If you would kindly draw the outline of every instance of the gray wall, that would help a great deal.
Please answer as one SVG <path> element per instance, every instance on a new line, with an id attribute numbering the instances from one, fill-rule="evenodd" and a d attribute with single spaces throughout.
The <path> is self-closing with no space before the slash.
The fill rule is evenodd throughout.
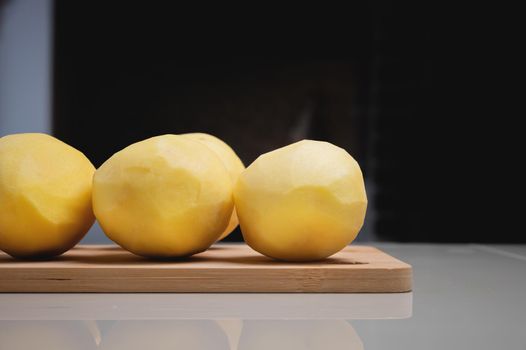
<path id="1" fill-rule="evenodd" d="M 51 102 L 52 34 L 52 0 L 9 0 L 0 2 L 0 136 L 13 133 L 28 132 L 51 132 Z"/>

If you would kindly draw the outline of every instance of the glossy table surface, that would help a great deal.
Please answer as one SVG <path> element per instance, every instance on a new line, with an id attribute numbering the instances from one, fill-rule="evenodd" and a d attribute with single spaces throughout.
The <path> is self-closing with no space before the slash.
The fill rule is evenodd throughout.
<path id="1" fill-rule="evenodd" d="M 0 294 L 0 349 L 278 349 L 526 349 L 526 246 L 395 244 L 379 243 L 373 245 L 413 265 L 414 288 L 412 293 L 392 294 Z"/>

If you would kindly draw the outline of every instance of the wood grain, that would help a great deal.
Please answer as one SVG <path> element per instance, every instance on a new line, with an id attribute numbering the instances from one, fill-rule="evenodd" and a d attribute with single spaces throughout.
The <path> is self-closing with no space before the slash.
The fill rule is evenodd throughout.
<path id="1" fill-rule="evenodd" d="M 412 267 L 375 248 L 366 246 L 350 246 L 324 261 L 308 263 L 291 263 L 275 261 L 264 257 L 243 244 L 216 244 L 207 251 L 185 259 L 162 261 L 151 260 L 136 256 L 116 246 L 78 246 L 61 256 L 48 261 L 20 261 L 0 252 L 0 292 L 211 292 L 306 292 L 310 293 L 327 292 L 337 293 L 372 292 L 406 292 L 412 289 Z"/>

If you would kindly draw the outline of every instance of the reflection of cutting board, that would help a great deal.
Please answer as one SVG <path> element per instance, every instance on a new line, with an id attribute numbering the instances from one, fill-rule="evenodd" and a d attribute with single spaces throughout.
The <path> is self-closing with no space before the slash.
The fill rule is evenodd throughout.
<path id="1" fill-rule="evenodd" d="M 185 259 L 166 261 L 149 260 L 132 254 L 116 246 L 78 246 L 58 258 L 46 261 L 19 261 L 0 252 L 0 292 L 310 292 L 401 292 L 410 291 L 412 287 L 412 270 L 410 266 L 373 247 L 359 246 L 350 246 L 326 260 L 312 263 L 290 263 L 275 261 L 264 257 L 243 244 L 216 244 L 207 251 Z"/>

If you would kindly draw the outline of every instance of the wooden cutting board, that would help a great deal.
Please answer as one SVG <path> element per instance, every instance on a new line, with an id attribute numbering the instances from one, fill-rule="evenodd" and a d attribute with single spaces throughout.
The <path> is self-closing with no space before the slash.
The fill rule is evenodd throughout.
<path id="1" fill-rule="evenodd" d="M 61 256 L 48 261 L 26 261 L 16 260 L 0 252 L 0 292 L 210 292 L 340 292 L 344 293 L 367 292 L 406 292 L 412 289 L 412 267 L 375 248 L 366 246 L 351 246 L 323 261 L 308 263 L 290 263 L 276 261 L 265 257 L 243 244 L 216 244 L 207 251 L 185 259 L 166 261 L 149 260 L 132 254 L 116 246 L 87 245 L 78 246 Z"/>

